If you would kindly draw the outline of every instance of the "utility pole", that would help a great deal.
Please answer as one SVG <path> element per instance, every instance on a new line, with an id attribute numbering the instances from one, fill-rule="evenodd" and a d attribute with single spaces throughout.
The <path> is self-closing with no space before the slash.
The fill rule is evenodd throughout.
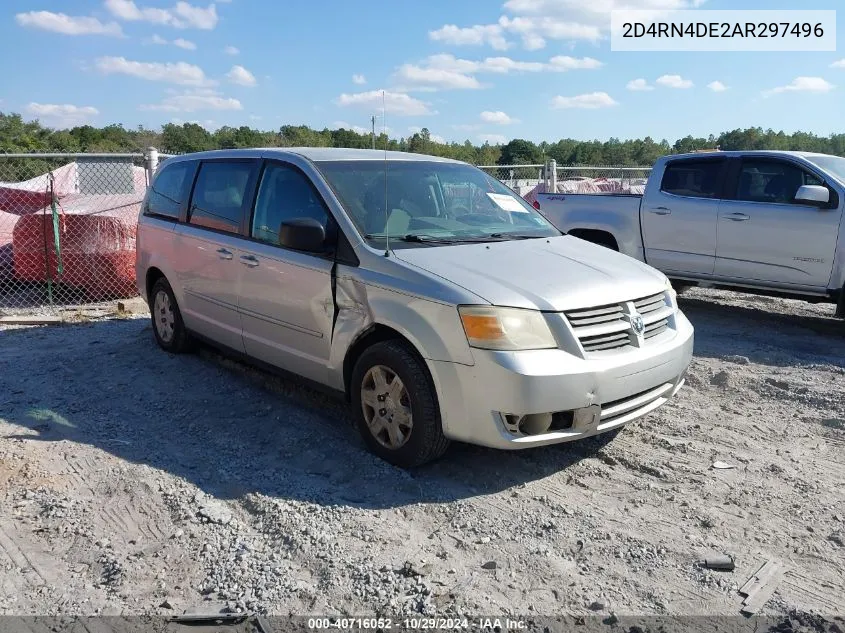
<path id="1" fill-rule="evenodd" d="M 376 148 L 375 125 L 376 119 L 376 115 L 372 115 L 371 117 L 372 129 L 372 149 L 375 150 Z"/>

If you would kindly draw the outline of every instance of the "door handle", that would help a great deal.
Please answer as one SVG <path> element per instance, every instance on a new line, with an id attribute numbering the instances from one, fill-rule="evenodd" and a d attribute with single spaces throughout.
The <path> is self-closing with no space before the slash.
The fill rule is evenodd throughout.
<path id="1" fill-rule="evenodd" d="M 227 260 L 231 260 L 233 257 L 233 253 L 224 248 L 221 248 L 217 250 L 218 256 L 222 259 Z"/>
<path id="2" fill-rule="evenodd" d="M 251 268 L 259 265 L 259 260 L 255 256 L 251 255 L 242 255 L 240 258 L 241 263 Z"/>
<path id="3" fill-rule="evenodd" d="M 750 216 L 742 213 L 733 213 L 729 214 L 726 214 L 726 218 L 733 221 L 745 221 L 750 220 Z"/>
<path id="4" fill-rule="evenodd" d="M 657 207 L 653 209 L 650 209 L 650 212 L 659 215 L 667 215 L 671 214 L 671 210 L 665 207 L 660 206 L 662 207 Z"/>

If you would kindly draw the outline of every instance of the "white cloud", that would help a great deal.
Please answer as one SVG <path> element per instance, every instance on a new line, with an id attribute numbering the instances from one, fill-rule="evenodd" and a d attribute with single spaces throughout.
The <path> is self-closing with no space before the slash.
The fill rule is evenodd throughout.
<path id="1" fill-rule="evenodd" d="M 832 68 L 836 68 L 841 69 L 845 68 L 845 58 L 842 59 L 834 62 L 829 66 Z"/>
<path id="2" fill-rule="evenodd" d="M 631 91 L 649 91 L 654 90 L 654 87 L 648 84 L 648 82 L 643 78 L 639 78 L 630 81 L 627 83 L 626 88 Z"/>
<path id="3" fill-rule="evenodd" d="M 366 79 L 364 75 L 362 74 L 353 74 L 352 77 L 352 82 L 357 85 L 362 85 L 366 84 Z"/>
<path id="4" fill-rule="evenodd" d="M 833 84 L 820 77 L 805 77 L 801 76 L 794 79 L 790 84 L 774 88 L 763 92 L 764 97 L 785 92 L 801 92 L 824 93 L 829 92 L 835 88 Z"/>
<path id="5" fill-rule="evenodd" d="M 616 101 L 605 92 L 594 92 L 570 97 L 556 96 L 552 101 L 552 108 L 557 109 L 596 109 L 610 107 L 618 105 Z"/>
<path id="6" fill-rule="evenodd" d="M 429 104 L 404 93 L 398 92 L 385 91 L 384 96 L 385 109 L 389 113 L 400 116 L 415 116 L 437 114 L 431 109 Z M 382 110 L 382 90 L 373 90 L 365 92 L 351 94 L 343 93 L 337 98 L 336 104 L 342 107 L 347 107 L 351 106 L 363 108 L 373 112 Z"/>
<path id="7" fill-rule="evenodd" d="M 184 62 L 169 63 L 147 62 L 141 62 L 128 60 L 123 57 L 101 57 L 96 60 L 95 66 L 97 70 L 104 74 L 121 74 L 131 76 L 150 81 L 156 81 L 191 86 L 206 86 L 215 83 L 206 77 L 202 69 L 195 65 Z"/>
<path id="8" fill-rule="evenodd" d="M 156 45 L 167 45 L 171 44 L 185 50 L 196 50 L 197 46 L 194 42 L 182 38 L 178 38 L 170 41 L 156 34 L 144 42 Z"/>
<path id="9" fill-rule="evenodd" d="M 165 9 L 153 7 L 140 7 L 132 0 L 105 0 L 105 7 L 114 17 L 126 21 L 141 21 L 183 29 L 192 28 L 207 30 L 211 30 L 215 28 L 219 20 L 214 3 L 205 8 L 192 5 L 184 1 L 179 1 L 171 9 Z"/>
<path id="10" fill-rule="evenodd" d="M 581 0 L 509 0 L 504 3 L 504 12 L 510 15 L 502 15 L 496 23 L 465 26 L 450 24 L 429 32 L 430 39 L 458 46 L 475 46 L 488 45 L 497 50 L 506 50 L 512 45 L 508 36 L 520 37 L 523 48 L 536 51 L 546 46 L 547 40 L 596 42 L 605 38 L 610 26 L 610 12 L 614 9 L 632 9 L 647 10 L 653 21 L 665 16 L 673 10 L 695 8 L 703 4 L 704 0 L 592 0 L 588 2 Z"/>
<path id="11" fill-rule="evenodd" d="M 474 75 L 483 73 L 504 74 L 512 72 L 564 72 L 580 69 L 596 69 L 602 66 L 602 62 L 588 57 L 578 58 L 560 55 L 551 58 L 548 62 L 522 61 L 503 56 L 486 58 L 479 61 L 456 58 L 450 54 L 436 54 L 428 57 L 419 64 L 405 64 L 398 69 L 394 77 L 402 90 L 413 91 L 429 91 L 451 89 L 478 89 L 484 87 Z"/>
<path id="12" fill-rule="evenodd" d="M 140 106 L 139 110 L 148 111 L 178 112 L 215 111 L 235 111 L 244 109 L 239 100 L 226 97 L 217 92 L 207 90 L 178 94 L 167 97 L 157 104 L 145 104 Z"/>
<path id="13" fill-rule="evenodd" d="M 602 36 L 601 29 L 597 26 L 577 23 L 567 19 L 560 19 L 546 16 L 509 18 L 503 15 L 499 20 L 499 24 L 507 31 L 521 36 L 523 47 L 529 50 L 535 50 L 545 47 L 547 40 L 585 40 L 594 42 L 599 40 Z"/>
<path id="14" fill-rule="evenodd" d="M 453 45 L 480 45 L 487 44 L 496 50 L 505 50 L 509 48 L 509 44 L 504 37 L 502 28 L 499 24 L 483 25 L 478 25 L 462 28 L 452 24 L 447 24 L 440 28 L 429 32 L 429 38 L 435 41 L 442 42 Z"/>
<path id="15" fill-rule="evenodd" d="M 716 92 L 723 92 L 729 89 L 723 82 L 717 80 L 710 83 L 707 86 L 711 91 Z"/>
<path id="16" fill-rule="evenodd" d="M 570 70 L 586 69 L 587 70 L 600 68 L 604 64 L 593 58 L 586 57 L 580 58 L 576 58 L 568 56 L 555 56 L 550 59 L 545 69 L 554 71 L 563 72 Z"/>
<path id="17" fill-rule="evenodd" d="M 253 87 L 257 85 L 257 81 L 254 75 L 247 69 L 240 65 L 234 65 L 231 69 L 226 75 L 226 76 L 230 83 L 249 87 Z"/>
<path id="18" fill-rule="evenodd" d="M 396 79 L 408 90 L 437 90 L 460 89 L 478 89 L 482 87 L 479 81 L 474 77 L 454 70 L 426 67 L 426 68 L 410 64 L 405 64 L 396 71 Z"/>
<path id="19" fill-rule="evenodd" d="M 196 50 L 197 46 L 194 42 L 180 38 L 176 38 L 172 43 L 176 46 L 185 50 Z"/>
<path id="20" fill-rule="evenodd" d="M 678 89 L 688 89 L 693 87 L 694 85 L 692 81 L 681 77 L 680 75 L 670 75 L 663 75 L 656 80 L 656 83 L 662 86 Z"/>
<path id="21" fill-rule="evenodd" d="M 19 13 L 15 16 L 19 26 L 30 27 L 68 35 L 104 35 L 116 37 L 123 37 L 121 26 L 115 22 L 104 23 L 96 18 L 71 16 L 61 13 L 55 13 L 47 11 L 32 11 L 25 13 Z"/>
<path id="22" fill-rule="evenodd" d="M 223 51 L 225 54 L 234 56 L 239 54 L 240 50 L 236 47 L 231 45 L 227 45 L 229 46 L 224 47 Z"/>
<path id="23" fill-rule="evenodd" d="M 511 117 L 503 111 L 484 111 L 480 113 L 480 118 L 483 122 L 496 124 L 499 125 L 506 125 L 518 123 L 519 120 Z"/>
<path id="24" fill-rule="evenodd" d="M 44 123 L 49 126 L 60 128 L 67 128 L 82 124 L 89 120 L 90 118 L 99 114 L 97 109 L 91 106 L 79 106 L 68 104 L 43 104 L 32 102 L 26 106 L 27 113 L 38 118 Z"/>
<path id="25" fill-rule="evenodd" d="M 486 142 L 495 145 L 502 145 L 507 143 L 509 139 L 505 136 L 500 134 L 480 134 L 477 138 L 482 142 Z"/>

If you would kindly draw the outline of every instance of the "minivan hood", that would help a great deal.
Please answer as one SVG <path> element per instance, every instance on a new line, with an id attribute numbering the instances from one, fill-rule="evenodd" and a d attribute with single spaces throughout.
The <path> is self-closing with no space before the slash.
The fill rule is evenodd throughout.
<path id="1" fill-rule="evenodd" d="M 624 301 L 655 294 L 665 289 L 665 276 L 655 269 L 630 257 L 571 236 L 497 242 L 404 248 L 392 251 L 396 258 L 454 283 L 479 296 L 494 305 L 554 311 L 570 310 Z"/>

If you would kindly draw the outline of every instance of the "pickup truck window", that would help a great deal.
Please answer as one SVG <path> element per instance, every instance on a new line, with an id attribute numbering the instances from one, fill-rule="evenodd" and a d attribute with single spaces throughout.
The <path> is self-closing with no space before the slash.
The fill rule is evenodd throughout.
<path id="1" fill-rule="evenodd" d="M 819 185 L 823 184 L 821 180 L 798 166 L 788 162 L 783 161 L 743 159 L 738 183 L 736 200 L 779 204 L 789 204 L 793 202 L 798 189 L 803 185 Z"/>
<path id="2" fill-rule="evenodd" d="M 718 198 L 721 185 L 721 174 L 724 160 L 681 160 L 668 163 L 665 169 L 661 185 L 661 191 L 678 196 L 702 198 Z"/>

